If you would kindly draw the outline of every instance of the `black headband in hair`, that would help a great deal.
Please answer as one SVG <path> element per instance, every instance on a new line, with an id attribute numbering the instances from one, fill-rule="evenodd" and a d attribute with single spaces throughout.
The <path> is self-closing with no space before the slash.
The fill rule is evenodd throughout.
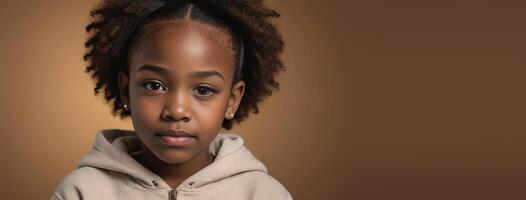
<path id="1" fill-rule="evenodd" d="M 239 34 L 236 34 L 239 40 L 239 57 L 240 55 L 239 66 L 237 72 L 237 81 L 241 80 L 242 73 L 241 72 L 242 69 L 244 64 L 244 44 L 242 38 Z"/>

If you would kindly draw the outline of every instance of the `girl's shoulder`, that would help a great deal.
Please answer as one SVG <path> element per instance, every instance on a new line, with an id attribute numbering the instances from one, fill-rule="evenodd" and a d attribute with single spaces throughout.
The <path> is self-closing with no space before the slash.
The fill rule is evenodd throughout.
<path id="1" fill-rule="evenodd" d="M 252 191 L 251 197 L 259 197 L 256 199 L 272 199 L 287 200 L 292 199 L 290 192 L 276 179 L 267 173 L 259 171 L 254 171 L 249 173 L 245 173 L 239 176 L 232 176 L 229 184 L 234 191 L 236 187 L 237 188 L 247 191 Z"/>
<path id="2" fill-rule="evenodd" d="M 84 191 L 87 186 L 91 184 L 93 180 L 98 180 L 99 178 L 104 176 L 101 171 L 95 168 L 89 167 L 81 167 L 83 168 L 78 168 L 72 171 L 64 177 L 55 189 L 52 199 L 78 199 L 82 198 L 79 193 L 80 191 Z"/>
<path id="3" fill-rule="evenodd" d="M 130 178 L 119 172 L 93 167 L 85 166 L 76 169 L 67 174 L 57 186 L 53 194 L 52 199 L 65 199 L 70 200 L 85 199 L 121 199 L 124 194 L 132 194 L 136 195 L 145 191 L 149 191 L 147 188 L 139 186 L 135 180 L 127 180 Z"/>

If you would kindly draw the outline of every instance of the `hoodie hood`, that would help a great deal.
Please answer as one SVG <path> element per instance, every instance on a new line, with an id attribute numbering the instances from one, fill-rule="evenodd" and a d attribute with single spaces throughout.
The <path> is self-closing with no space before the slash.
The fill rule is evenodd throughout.
<path id="1" fill-rule="evenodd" d="M 88 167 L 94 167 L 124 174 L 129 176 L 143 187 L 151 189 L 162 189 L 171 190 L 170 186 L 160 177 L 136 161 L 131 155 L 139 153 L 143 144 L 134 131 L 118 129 L 104 129 L 97 132 L 95 142 L 92 149 L 88 153 L 80 162 L 77 168 Z M 240 173 L 255 171 L 267 173 L 266 167 L 256 158 L 252 154 L 244 145 L 244 141 L 239 135 L 232 133 L 219 133 L 209 146 L 209 151 L 215 159 L 212 163 L 186 179 L 176 189 L 196 189 Z"/>

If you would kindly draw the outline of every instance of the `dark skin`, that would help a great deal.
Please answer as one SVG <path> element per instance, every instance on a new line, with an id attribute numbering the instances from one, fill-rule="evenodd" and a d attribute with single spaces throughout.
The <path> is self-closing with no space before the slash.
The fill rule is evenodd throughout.
<path id="1" fill-rule="evenodd" d="M 230 43 L 230 35 L 226 32 L 208 25 L 186 19 L 175 19 L 150 23 L 145 26 L 145 32 L 132 46 L 129 58 L 129 76 L 122 71 L 119 75 L 120 96 L 123 104 L 129 105 L 133 124 L 138 136 L 144 145 L 141 153 L 134 158 L 144 166 L 161 177 L 170 187 L 175 188 L 187 178 L 213 162 L 213 158 L 208 151 L 208 147 L 220 130 L 224 118 L 231 119 L 239 105 L 245 89 L 245 84 L 242 80 L 234 84 L 233 79 L 235 74 L 234 59 Z M 172 129 L 183 129 L 197 136 L 187 145 L 180 147 L 169 146 L 161 142 L 154 134 Z"/>

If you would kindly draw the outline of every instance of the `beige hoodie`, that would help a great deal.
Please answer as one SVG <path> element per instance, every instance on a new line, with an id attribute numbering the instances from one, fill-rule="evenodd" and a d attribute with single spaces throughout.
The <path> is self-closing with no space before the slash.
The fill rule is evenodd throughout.
<path id="1" fill-rule="evenodd" d="M 166 200 L 203 200 L 207 199 L 244 200 L 292 200 L 291 195 L 277 180 L 268 175 L 266 167 L 250 153 L 248 149 L 244 147 L 242 138 L 238 135 L 230 133 L 219 133 L 210 146 L 209 151 L 215 158 L 214 162 L 202 169 L 185 180 L 180 185 L 173 189 L 157 175 L 140 164 L 129 155 L 139 153 L 142 143 L 133 131 L 117 129 L 104 129 L 97 132 L 95 144 L 92 149 L 81 161 L 77 168 L 66 176 L 57 187 L 51 199 L 78 200 L 115 200 L 119 199 L 132 200 L 146 199 L 151 200 L 161 199 Z"/>

